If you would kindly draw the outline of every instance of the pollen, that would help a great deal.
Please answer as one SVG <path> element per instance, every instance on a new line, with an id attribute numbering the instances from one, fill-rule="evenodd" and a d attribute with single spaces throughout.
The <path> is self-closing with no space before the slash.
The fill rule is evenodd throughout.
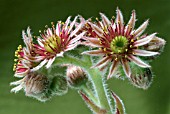
<path id="1" fill-rule="evenodd" d="M 131 42 L 134 42 L 134 39 L 131 39 Z"/>
<path id="2" fill-rule="evenodd" d="M 125 55 L 125 58 L 127 58 L 127 55 Z"/>
<path id="3" fill-rule="evenodd" d="M 99 20 L 96 16 L 96 20 L 98 21 Z"/>

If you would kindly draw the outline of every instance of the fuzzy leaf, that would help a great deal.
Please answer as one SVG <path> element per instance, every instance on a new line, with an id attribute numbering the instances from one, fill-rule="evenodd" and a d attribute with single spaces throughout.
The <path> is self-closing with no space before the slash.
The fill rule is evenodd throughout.
<path id="1" fill-rule="evenodd" d="M 121 99 L 113 92 L 111 92 L 111 95 L 115 102 L 115 114 L 125 114 L 125 108 L 123 103 Z"/>
<path id="2" fill-rule="evenodd" d="M 99 107 L 93 102 L 81 91 L 79 91 L 79 92 L 82 97 L 82 98 L 91 110 L 92 111 L 96 114 L 105 114 L 108 112 L 104 109 L 102 109 Z"/>

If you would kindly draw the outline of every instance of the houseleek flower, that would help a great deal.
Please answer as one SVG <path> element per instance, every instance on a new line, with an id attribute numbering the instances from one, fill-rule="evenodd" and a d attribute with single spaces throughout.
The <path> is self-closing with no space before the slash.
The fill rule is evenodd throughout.
<path id="1" fill-rule="evenodd" d="M 149 43 L 154 38 L 155 38 L 156 33 L 155 33 L 148 35 L 143 35 L 143 33 L 146 28 L 148 24 L 148 20 L 145 21 L 139 28 L 135 29 L 134 30 L 136 19 L 136 14 L 134 10 L 132 12 L 131 17 L 127 25 L 124 24 L 123 16 L 120 10 L 118 8 L 116 12 L 117 14 L 115 21 L 114 19 L 110 20 L 102 13 L 100 13 L 102 21 L 99 21 L 98 18 L 96 23 L 94 23 L 90 21 L 86 24 L 87 35 L 84 39 L 85 41 L 83 44 L 90 46 L 94 48 L 99 48 L 96 50 L 92 50 L 83 52 L 82 54 L 86 54 L 94 56 L 103 56 L 103 58 L 94 66 L 92 67 L 97 67 L 101 70 L 102 70 L 107 67 L 108 63 L 110 62 L 112 63 L 109 71 L 108 78 L 112 77 L 117 70 L 117 69 L 120 65 L 122 66 L 127 77 L 130 78 L 131 74 L 131 69 L 129 65 L 129 62 L 133 62 L 140 67 L 147 68 L 151 66 L 144 61 L 140 59 L 140 56 L 146 57 L 147 56 L 154 56 L 159 54 L 159 52 L 145 50 L 143 47 Z"/>

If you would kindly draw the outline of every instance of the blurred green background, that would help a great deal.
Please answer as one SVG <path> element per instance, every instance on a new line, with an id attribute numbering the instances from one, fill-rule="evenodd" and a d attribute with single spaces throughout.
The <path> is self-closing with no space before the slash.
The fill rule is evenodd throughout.
<path id="1" fill-rule="evenodd" d="M 136 25 L 138 26 L 144 21 L 150 17 L 150 23 L 147 29 L 147 33 L 158 32 L 158 36 L 164 38 L 168 43 L 170 35 L 170 0 L 45 0 L 0 0 L 0 67 L 0 114 L 91 114 L 91 113 L 77 93 L 77 92 L 73 90 L 69 90 L 68 94 L 61 97 L 54 97 L 49 101 L 45 103 L 42 103 L 34 99 L 26 97 L 22 91 L 17 94 L 10 93 L 11 88 L 9 85 L 10 82 L 15 80 L 13 76 L 12 68 L 13 66 L 14 52 L 19 44 L 22 44 L 21 34 L 21 30 L 26 29 L 29 25 L 34 33 L 34 35 L 38 35 L 38 31 L 43 29 L 45 25 L 49 25 L 51 21 L 55 22 L 59 20 L 65 21 L 66 17 L 70 15 L 74 16 L 78 14 L 82 15 L 86 18 L 99 16 L 99 12 L 104 12 L 110 19 L 115 13 L 116 8 L 118 5 L 124 14 L 125 22 L 127 22 L 131 14 L 131 10 L 135 9 L 137 13 L 138 20 Z M 109 80 L 109 87 L 121 97 L 125 104 L 126 110 L 128 114 L 170 114 L 170 72 L 169 68 L 170 62 L 168 59 L 170 56 L 170 45 L 166 45 L 164 52 L 159 58 L 152 63 L 153 69 L 155 75 L 153 83 L 149 89 L 145 91 L 145 90 L 138 89 L 130 85 L 128 81 L 123 81 L 115 79 Z"/>

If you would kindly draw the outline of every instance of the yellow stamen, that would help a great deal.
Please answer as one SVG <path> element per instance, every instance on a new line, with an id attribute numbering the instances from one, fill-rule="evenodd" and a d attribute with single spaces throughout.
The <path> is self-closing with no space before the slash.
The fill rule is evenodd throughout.
<path id="1" fill-rule="evenodd" d="M 98 18 L 96 17 L 97 22 L 98 20 Z"/>
<path id="2" fill-rule="evenodd" d="M 125 55 L 125 58 L 127 58 L 127 55 Z"/>

